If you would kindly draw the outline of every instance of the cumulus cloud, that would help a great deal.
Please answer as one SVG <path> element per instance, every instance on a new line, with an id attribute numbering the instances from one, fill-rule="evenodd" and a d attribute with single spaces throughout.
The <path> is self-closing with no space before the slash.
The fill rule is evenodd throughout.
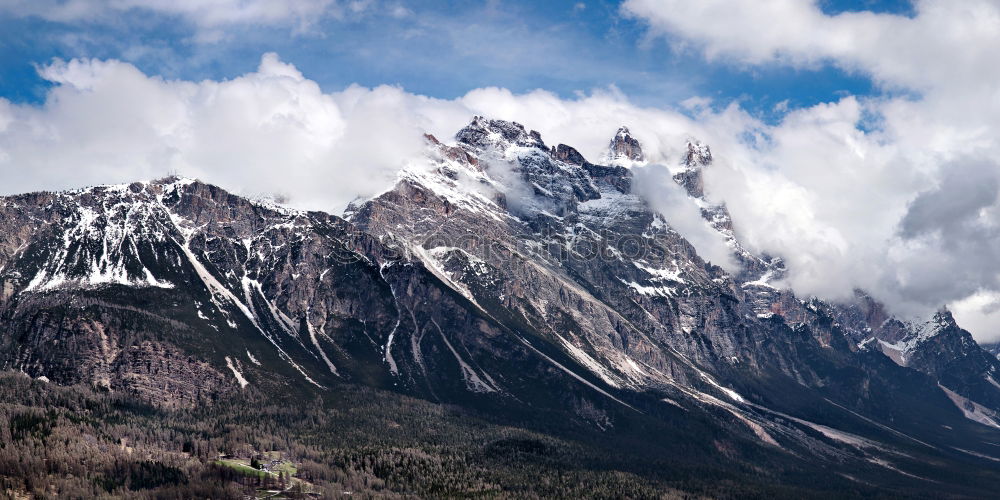
<path id="1" fill-rule="evenodd" d="M 628 14 L 647 21 L 655 33 L 673 36 L 675 44 L 696 48 L 712 59 L 729 59 L 747 64 L 782 63 L 801 67 L 831 62 L 849 70 L 863 71 L 883 83 L 921 90 L 947 85 L 983 85 L 985 76 L 996 77 L 1000 69 L 989 63 L 994 49 L 1000 41 L 997 25 L 1000 21 L 1000 6 L 992 0 L 915 0 L 915 17 L 867 12 L 847 12 L 832 16 L 823 13 L 817 1 L 787 0 L 704 0 L 696 2 L 681 0 L 626 0 L 622 8 Z"/>
<path id="2" fill-rule="evenodd" d="M 174 172 L 199 177 L 248 193 L 268 193 L 280 187 L 300 206 L 337 211 L 357 196 L 370 195 L 391 185 L 396 172 L 410 159 L 420 156 L 425 131 L 447 140 L 475 114 L 520 120 L 549 135 L 547 140 L 589 145 L 584 150 L 592 158 L 597 158 L 620 123 L 614 119 L 654 120 L 660 112 L 635 108 L 618 93 L 597 93 L 581 100 L 567 101 L 543 90 L 521 95 L 497 88 L 477 89 L 455 100 L 439 100 L 409 93 L 391 85 L 372 88 L 356 86 L 325 94 L 318 85 L 274 54 L 265 54 L 255 71 L 230 80 L 193 82 L 148 76 L 127 62 L 86 59 L 56 61 L 39 69 L 40 76 L 55 84 L 41 106 L 15 104 L 0 98 L 0 184 L 6 193 L 148 179 Z M 644 138 L 653 154 L 670 145 L 677 155 L 686 125 L 674 123 L 681 115 L 668 115 L 656 129 L 650 127 Z"/>
<path id="3" fill-rule="evenodd" d="M 41 69 L 41 76 L 56 84 L 41 107 L 0 102 L 0 183 L 6 193 L 155 178 L 174 172 L 203 178 L 249 194 L 270 194 L 277 191 L 292 195 L 300 206 L 330 210 L 341 208 L 355 196 L 369 194 L 389 183 L 406 158 L 413 158 L 422 146 L 420 125 L 412 114 L 401 112 L 414 97 L 392 86 L 369 89 L 350 88 L 340 93 L 325 94 L 316 83 L 303 77 L 297 69 L 269 53 L 263 57 L 257 71 L 228 81 L 170 81 L 147 76 L 129 64 L 116 61 L 79 60 L 57 62 Z"/>

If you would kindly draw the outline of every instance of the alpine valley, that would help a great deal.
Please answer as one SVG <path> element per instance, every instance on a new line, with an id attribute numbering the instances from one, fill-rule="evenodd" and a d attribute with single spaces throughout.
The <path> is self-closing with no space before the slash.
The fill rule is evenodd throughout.
<path id="1" fill-rule="evenodd" d="M 741 244 L 727 208 L 709 201 L 701 173 L 713 164 L 709 146 L 692 141 L 668 173 L 732 253 L 731 272 L 708 261 L 636 189 L 649 170 L 640 144 L 624 126 L 612 137 L 605 157 L 586 159 L 570 145 L 548 146 L 540 135 L 516 123 L 476 117 L 450 141 L 427 136 L 425 156 L 411 161 L 390 190 L 352 204 L 342 217 L 248 199 L 196 180 L 180 178 L 0 197 L 0 495 L 16 498 L 125 497 L 129 498 L 462 497 L 510 498 L 989 497 L 1000 491 L 1000 361 L 962 329 L 945 308 L 928 318 L 896 318 L 863 290 L 848 304 L 797 296 L 781 285 L 785 268 L 780 256 L 757 255 Z"/>

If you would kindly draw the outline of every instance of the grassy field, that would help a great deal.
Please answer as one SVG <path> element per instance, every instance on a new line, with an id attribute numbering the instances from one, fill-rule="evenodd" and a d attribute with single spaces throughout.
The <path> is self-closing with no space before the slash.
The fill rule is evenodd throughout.
<path id="1" fill-rule="evenodd" d="M 284 473 L 288 480 L 288 488 L 300 491 L 309 491 L 313 490 L 313 485 L 293 476 L 297 475 L 298 470 L 294 463 L 287 461 L 283 461 L 273 468 L 271 472 L 255 469 L 249 465 L 249 460 L 241 459 L 217 459 L 215 463 L 232 469 L 245 475 L 262 479 L 266 476 L 270 476 L 275 481 L 280 473 Z M 262 488 L 257 490 L 257 498 L 280 499 L 286 497 L 283 491 L 279 491 L 273 488 L 267 489 Z M 281 459 L 280 452 L 264 452 L 263 460 Z"/>
<path id="2" fill-rule="evenodd" d="M 216 464 L 231 468 L 246 475 L 262 478 L 268 475 L 267 472 L 250 467 L 249 462 L 245 460 L 233 459 L 220 459 L 215 461 Z"/>
<path id="3" fill-rule="evenodd" d="M 273 470 L 275 473 L 279 472 L 283 472 L 289 477 L 293 478 L 297 473 L 297 467 L 293 463 L 285 461 L 276 466 Z"/>

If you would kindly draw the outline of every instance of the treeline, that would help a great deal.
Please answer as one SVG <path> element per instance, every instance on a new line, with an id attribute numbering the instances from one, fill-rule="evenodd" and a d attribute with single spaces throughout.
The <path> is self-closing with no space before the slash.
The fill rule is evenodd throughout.
<path id="1" fill-rule="evenodd" d="M 322 458 L 323 453 L 296 442 L 287 429 L 293 423 L 290 418 L 271 415 L 259 402 L 233 401 L 233 405 L 183 412 L 162 411 L 123 396 L 85 387 L 62 387 L 31 379 L 19 373 L 3 372 L 0 376 L 0 498 L 184 498 L 244 498 L 263 485 L 259 480 L 214 462 L 221 453 L 249 454 L 255 450 L 281 450 L 290 456 Z M 315 479 L 315 485 L 309 489 L 327 498 L 352 489 L 363 493 L 366 484 L 375 482 L 306 458 L 305 467 Z"/>
<path id="2" fill-rule="evenodd" d="M 615 466 L 601 452 L 584 445 L 471 416 L 462 410 L 361 387 L 345 386 L 318 397 L 293 394 L 279 401 L 249 389 L 225 401 L 188 410 L 161 410 L 122 395 L 81 386 L 63 387 L 31 379 L 21 373 L 0 372 L 0 498 L 251 498 L 265 481 L 216 463 L 222 454 L 248 458 L 259 452 L 276 451 L 297 465 L 296 481 L 282 496 L 335 498 L 350 492 L 352 498 L 424 498 L 466 496 L 493 498 L 673 498 L 681 496 L 671 485 Z"/>

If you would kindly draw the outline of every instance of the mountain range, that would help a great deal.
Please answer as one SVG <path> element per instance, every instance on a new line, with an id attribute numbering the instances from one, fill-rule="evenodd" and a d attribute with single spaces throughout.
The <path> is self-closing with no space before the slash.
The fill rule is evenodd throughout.
<path id="1" fill-rule="evenodd" d="M 619 129 L 595 164 L 570 145 L 546 145 L 540 134 L 514 122 L 476 117 L 449 142 L 427 135 L 424 155 L 408 163 L 389 190 L 351 204 L 342 217 L 239 196 L 197 180 L 180 178 L 0 197 L 0 369 L 30 376 L 39 387 L 87 387 L 168 415 L 219 408 L 248 395 L 294 409 L 332 400 L 350 387 L 393 401 L 420 401 L 399 411 L 458 410 L 491 430 L 497 426 L 531 431 L 533 437 L 470 444 L 494 451 L 499 441 L 524 463 L 544 463 L 542 482 L 576 468 L 649 480 L 663 496 L 868 496 L 989 497 L 1000 485 L 1000 358 L 982 346 L 943 308 L 930 318 L 898 318 L 862 289 L 846 304 L 798 296 L 781 284 L 787 270 L 780 256 L 760 255 L 743 245 L 727 207 L 710 201 L 702 175 L 714 163 L 710 146 L 692 140 L 666 173 L 729 249 L 735 266 L 707 261 L 645 194 L 655 170 L 626 126 Z M 387 467 L 368 471 L 385 484 L 373 493 L 430 496 L 468 495 L 459 485 L 416 491 Z M 589 449 L 587 464 L 545 456 L 548 438 Z M 545 496 L 544 490 L 517 489 L 500 478 L 489 496 Z M 362 426 L 368 433 L 359 446 L 397 446 L 378 429 Z M 428 426 L 448 419 L 419 413 Z M 621 496 L 647 496 L 640 490 L 617 490 Z"/>

